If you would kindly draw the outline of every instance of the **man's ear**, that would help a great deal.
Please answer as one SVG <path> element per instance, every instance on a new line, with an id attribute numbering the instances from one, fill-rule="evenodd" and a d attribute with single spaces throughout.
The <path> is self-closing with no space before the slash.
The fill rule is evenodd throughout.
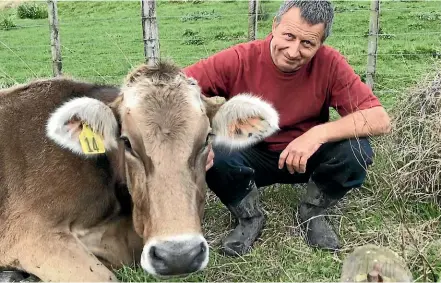
<path id="1" fill-rule="evenodd" d="M 258 97 L 247 93 L 243 93 L 235 96 L 227 101 L 216 98 L 218 102 L 213 102 L 207 106 L 206 100 L 203 101 L 206 104 L 207 114 L 211 121 L 212 133 L 214 136 L 213 145 L 219 144 L 231 148 L 242 148 L 250 146 L 265 139 L 279 130 L 279 115 L 275 108 L 269 103 Z"/>
<path id="2" fill-rule="evenodd" d="M 272 29 L 273 34 L 276 28 L 279 23 L 277 23 L 277 16 L 276 16 L 273 18 Z"/>
<path id="3" fill-rule="evenodd" d="M 84 156 L 91 156 L 109 151 L 117 148 L 117 142 L 118 124 L 114 114 L 111 108 L 99 100 L 87 97 L 82 97 L 70 100 L 59 107 L 50 115 L 46 125 L 46 133 L 49 138 L 62 148 L 66 148 L 79 155 Z"/>

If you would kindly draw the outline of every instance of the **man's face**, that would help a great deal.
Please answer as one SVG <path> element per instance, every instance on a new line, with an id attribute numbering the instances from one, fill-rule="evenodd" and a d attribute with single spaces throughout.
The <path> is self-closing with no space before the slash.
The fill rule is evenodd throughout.
<path id="1" fill-rule="evenodd" d="M 282 16 L 279 25 L 274 20 L 272 30 L 273 37 L 271 44 L 271 55 L 274 63 L 282 72 L 292 72 L 296 71 L 309 62 L 309 61 L 315 54 L 321 45 L 325 27 L 323 23 L 312 25 L 309 24 L 301 17 L 299 8 L 294 7 L 289 10 Z"/>

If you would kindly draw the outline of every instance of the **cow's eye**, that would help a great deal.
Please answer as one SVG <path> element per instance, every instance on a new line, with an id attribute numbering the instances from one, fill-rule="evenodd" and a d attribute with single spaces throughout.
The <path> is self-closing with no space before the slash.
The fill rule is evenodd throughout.
<path id="1" fill-rule="evenodd" d="M 124 143 L 125 149 L 128 151 L 132 151 L 131 143 L 130 143 L 129 139 L 125 136 L 121 136 L 120 138 Z"/>
<path id="2" fill-rule="evenodd" d="M 205 145 L 206 146 L 208 146 L 211 142 L 211 141 L 214 136 L 214 134 L 210 133 L 209 133 L 206 138 Z"/>
<path id="3" fill-rule="evenodd" d="M 188 83 L 191 85 L 197 85 L 197 81 L 196 80 L 192 78 L 188 78 Z"/>

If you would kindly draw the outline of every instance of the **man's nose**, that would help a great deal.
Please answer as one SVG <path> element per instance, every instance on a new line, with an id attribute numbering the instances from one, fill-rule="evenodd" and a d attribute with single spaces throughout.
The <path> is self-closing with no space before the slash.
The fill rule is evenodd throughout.
<path id="1" fill-rule="evenodd" d="M 295 59 L 299 57 L 300 53 L 299 51 L 300 43 L 299 41 L 296 41 L 292 43 L 288 49 L 287 56 L 288 54 L 289 59 Z"/>

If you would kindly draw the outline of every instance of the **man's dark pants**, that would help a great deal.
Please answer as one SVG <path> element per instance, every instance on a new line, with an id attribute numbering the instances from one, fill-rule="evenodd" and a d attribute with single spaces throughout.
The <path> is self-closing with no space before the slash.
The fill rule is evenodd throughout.
<path id="1" fill-rule="evenodd" d="M 231 151 L 219 148 L 214 148 L 215 155 L 213 167 L 207 171 L 206 181 L 209 187 L 225 205 L 234 205 L 247 195 L 251 178 L 254 178 L 257 188 L 278 183 L 283 184 L 306 183 L 311 179 L 325 194 L 334 199 L 340 199 L 352 188 L 360 187 L 365 180 L 367 167 L 372 164 L 373 151 L 367 138 L 358 138 L 323 144 L 308 160 L 305 173 L 289 173 L 285 165 L 282 169 L 278 169 L 278 164 L 280 152 L 270 151 L 260 144 L 245 150 Z"/>

